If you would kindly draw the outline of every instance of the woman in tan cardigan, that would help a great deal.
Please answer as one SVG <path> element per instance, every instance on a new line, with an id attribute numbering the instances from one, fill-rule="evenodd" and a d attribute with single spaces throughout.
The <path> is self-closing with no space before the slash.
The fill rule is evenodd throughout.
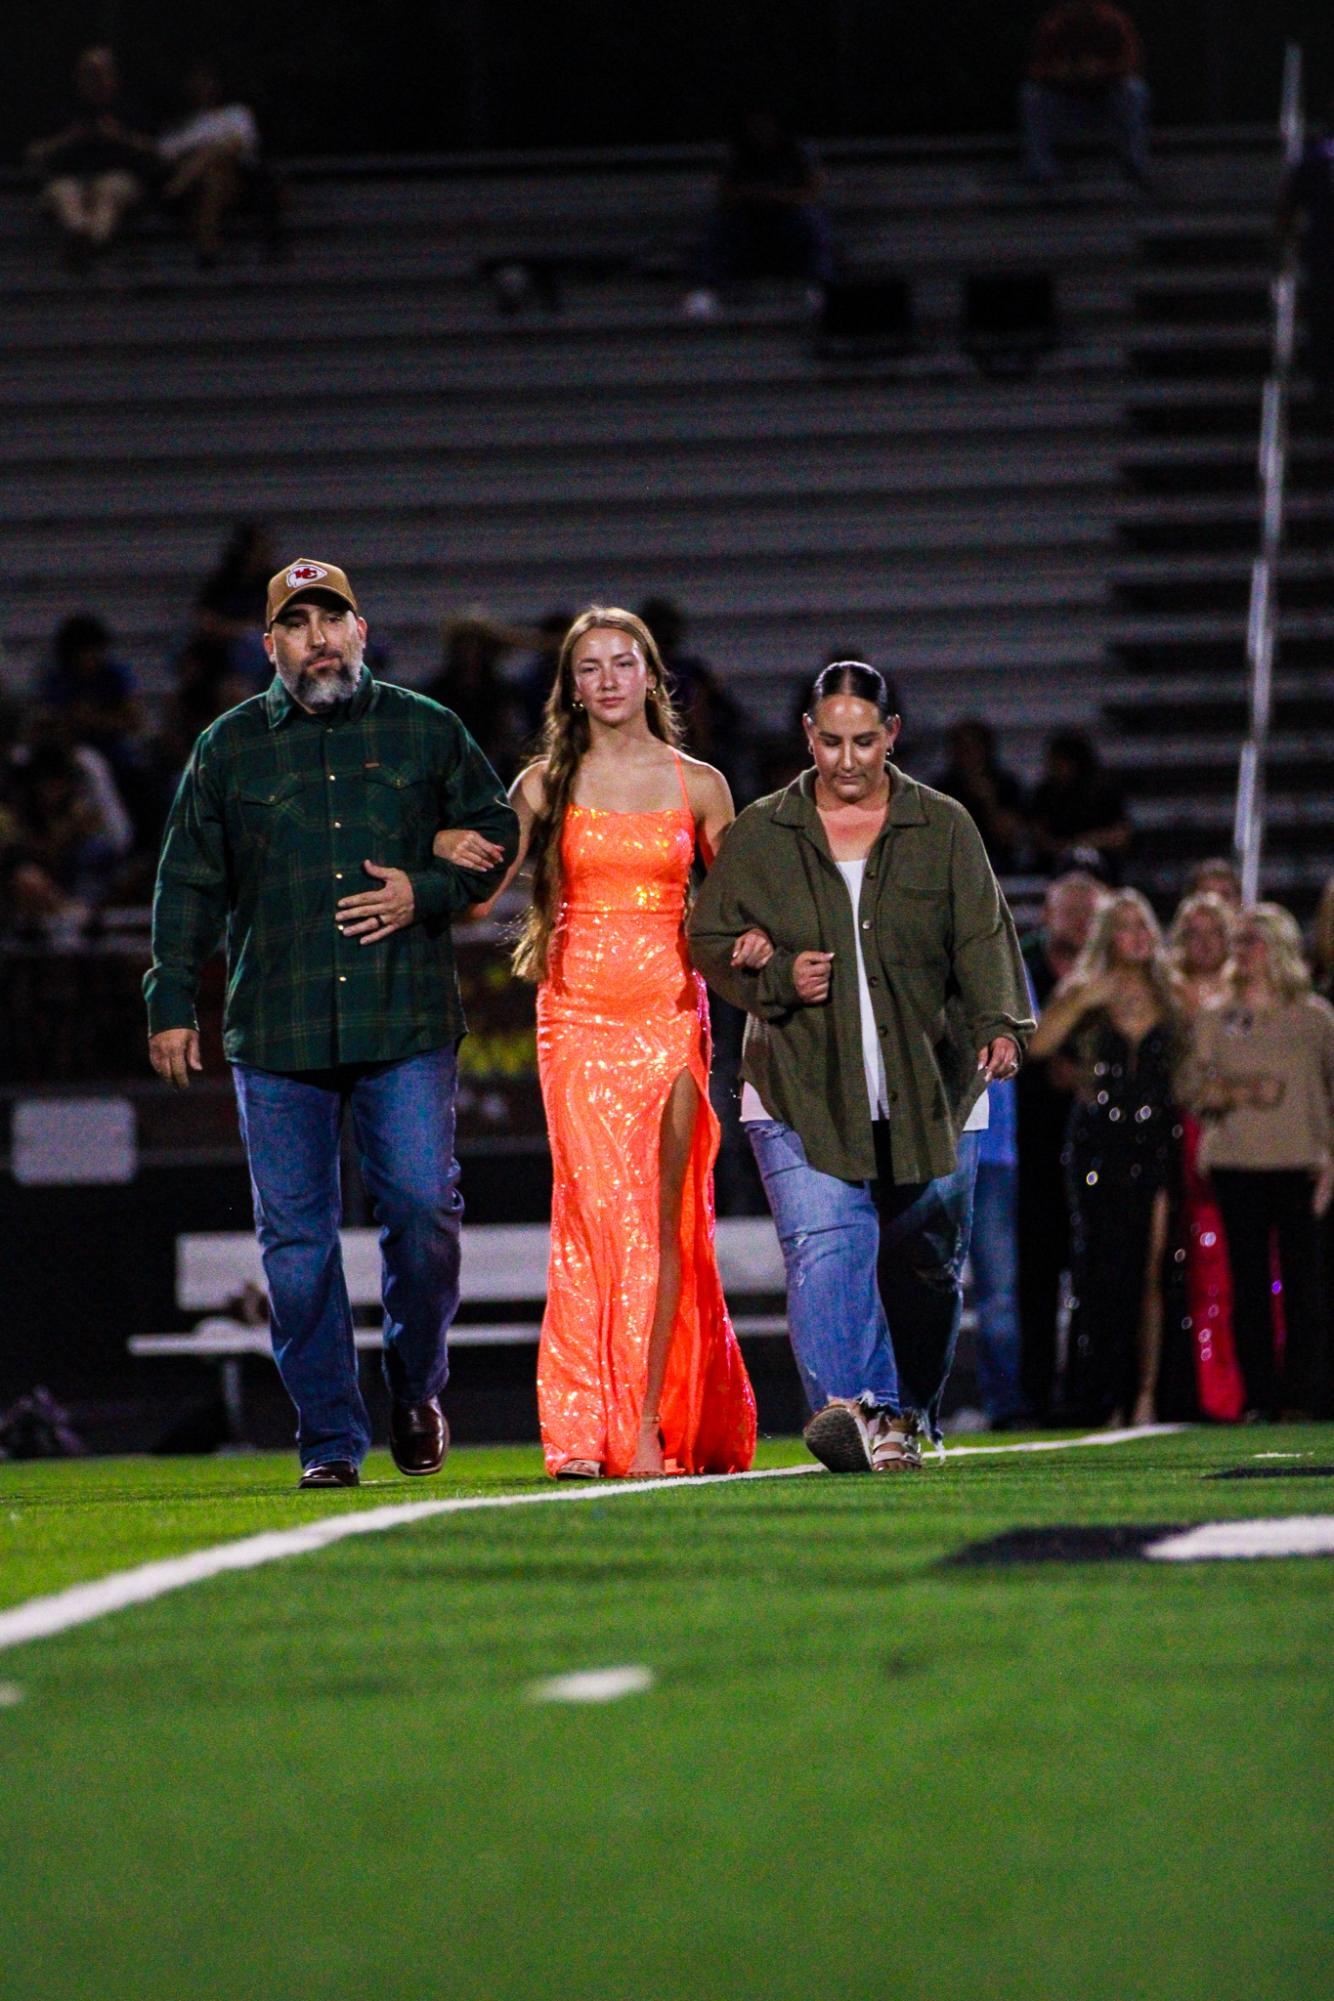
<path id="1" fill-rule="evenodd" d="M 1195 1018 L 1185 1092 L 1205 1125 L 1200 1159 L 1211 1174 L 1224 1220 L 1233 1282 L 1235 1342 L 1245 1381 L 1246 1411 L 1255 1415 L 1323 1413 L 1327 1395 L 1319 1222 L 1334 1192 L 1334 1008 L 1313 993 L 1297 926 L 1290 914 L 1274 904 L 1260 904 L 1243 913 L 1237 925 L 1226 994 Z M 1270 1316 L 1270 1231 L 1277 1234 L 1287 1336 L 1280 1380 Z"/>

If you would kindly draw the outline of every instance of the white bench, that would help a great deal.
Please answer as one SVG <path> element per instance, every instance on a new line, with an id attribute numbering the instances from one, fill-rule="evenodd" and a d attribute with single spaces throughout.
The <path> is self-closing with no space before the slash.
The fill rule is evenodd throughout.
<path id="1" fill-rule="evenodd" d="M 183 1310 L 204 1315 L 189 1333 L 132 1335 L 127 1346 L 138 1357 L 188 1357 L 217 1364 L 230 1434 L 235 1441 L 243 1437 L 241 1362 L 248 1355 L 271 1356 L 269 1326 L 247 1321 L 226 1310 L 250 1291 L 263 1298 L 264 1276 L 258 1244 L 252 1232 L 184 1234 L 176 1239 L 176 1304 Z M 550 1233 L 545 1224 L 465 1225 L 463 1229 L 463 1308 L 533 1306 L 545 1299 Z M 722 1218 L 716 1227 L 720 1273 L 729 1301 L 768 1299 L 785 1291 L 782 1257 L 770 1218 Z M 380 1309 L 381 1292 L 379 1232 L 371 1227 L 341 1231 L 343 1262 L 353 1316 Z M 541 1318 L 489 1318 L 456 1323 L 450 1334 L 451 1347 L 537 1344 Z M 742 1339 L 785 1333 L 786 1316 L 762 1312 L 732 1316 L 736 1333 Z M 376 1350 L 383 1344 L 380 1326 L 362 1325 L 354 1330 L 358 1350 Z"/>

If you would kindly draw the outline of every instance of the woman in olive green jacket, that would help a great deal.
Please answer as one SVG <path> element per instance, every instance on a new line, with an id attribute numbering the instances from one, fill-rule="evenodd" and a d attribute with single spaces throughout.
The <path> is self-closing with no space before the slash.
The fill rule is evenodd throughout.
<path id="1" fill-rule="evenodd" d="M 784 1248 L 792 1344 L 814 1415 L 805 1435 L 814 1453 L 835 1470 L 895 1470 L 919 1464 L 922 1423 L 936 1435 L 939 1401 L 957 1339 L 978 1141 L 988 1081 L 1013 1075 L 1033 1025 L 1015 929 L 972 820 L 959 804 L 919 784 L 887 762 L 900 726 L 882 676 L 861 663 L 838 662 L 820 675 L 804 726 L 814 765 L 791 786 L 748 807 L 730 829 L 689 920 L 691 954 L 713 988 L 747 1012 L 742 1113 Z M 733 962 L 738 940 L 751 929 L 765 932 L 774 950 L 758 971 Z"/>

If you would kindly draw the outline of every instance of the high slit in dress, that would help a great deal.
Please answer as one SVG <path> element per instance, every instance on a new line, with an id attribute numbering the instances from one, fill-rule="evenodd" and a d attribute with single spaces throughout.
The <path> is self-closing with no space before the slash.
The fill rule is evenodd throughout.
<path id="1" fill-rule="evenodd" d="M 564 895 L 551 942 L 549 972 L 537 995 L 538 1061 L 553 1164 L 551 1255 L 538 1365 L 539 1410 L 547 1470 L 555 1475 L 569 1460 L 593 1460 L 613 1477 L 625 1474 L 635 1454 L 640 1430 L 658 1282 L 660 1146 L 664 1109 L 677 1078 L 688 1073 L 696 1088 L 695 1122 L 680 1215 L 681 1289 L 659 1408 L 665 1459 L 684 1473 L 742 1471 L 754 1457 L 755 1401 L 725 1305 L 716 1259 L 713 1175 L 720 1127 L 708 1099 L 709 1031 L 705 984 L 689 965 L 683 931 L 686 891 L 695 848 L 695 825 L 678 759 L 683 806 L 662 811 L 621 813 L 568 805 L 560 838 Z"/>

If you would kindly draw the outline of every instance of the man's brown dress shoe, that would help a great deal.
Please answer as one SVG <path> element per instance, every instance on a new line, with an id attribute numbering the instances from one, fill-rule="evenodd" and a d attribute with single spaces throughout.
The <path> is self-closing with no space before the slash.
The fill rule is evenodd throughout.
<path id="1" fill-rule="evenodd" d="M 359 1475 L 357 1467 L 349 1461 L 336 1460 L 319 1464 L 314 1464 L 304 1469 L 298 1484 L 299 1489 L 347 1488 L 359 1486 Z"/>
<path id="2" fill-rule="evenodd" d="M 411 1476 L 436 1474 L 442 1466 L 449 1444 L 449 1429 L 438 1398 L 431 1398 L 419 1404 L 411 1405 L 395 1401 L 391 1406 L 390 1427 L 390 1449 L 395 1464 L 401 1473 Z"/>

